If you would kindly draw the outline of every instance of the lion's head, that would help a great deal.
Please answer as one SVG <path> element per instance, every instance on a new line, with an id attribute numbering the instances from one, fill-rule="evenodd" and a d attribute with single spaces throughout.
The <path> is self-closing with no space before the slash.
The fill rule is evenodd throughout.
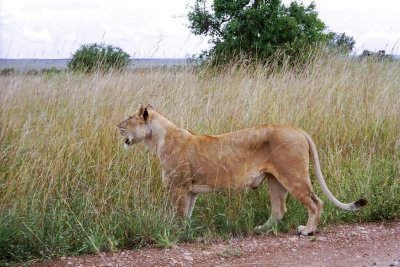
<path id="1" fill-rule="evenodd" d="M 129 149 L 132 145 L 140 142 L 147 138 L 151 138 L 151 130 L 149 126 L 150 117 L 149 110 L 153 109 L 150 104 L 145 107 L 141 105 L 138 110 L 138 112 L 134 115 L 129 117 L 123 121 L 118 124 L 117 126 L 122 136 L 125 137 L 124 148 Z"/>

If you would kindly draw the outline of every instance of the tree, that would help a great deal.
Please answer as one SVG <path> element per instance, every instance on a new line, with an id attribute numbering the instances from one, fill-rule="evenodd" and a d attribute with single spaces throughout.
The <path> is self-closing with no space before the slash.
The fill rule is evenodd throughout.
<path id="1" fill-rule="evenodd" d="M 328 44 L 337 48 L 346 53 L 349 53 L 353 51 L 355 43 L 356 43 L 353 37 L 349 36 L 348 36 L 344 33 L 337 33 L 331 32 L 329 33 Z"/>
<path id="2" fill-rule="evenodd" d="M 327 26 L 319 19 L 314 2 L 307 6 L 301 3 L 293 2 L 286 6 L 279 0 L 214 0 L 210 6 L 206 0 L 196 0 L 188 14 L 189 26 L 195 35 L 209 36 L 212 47 L 209 51 L 204 52 L 203 56 L 211 59 L 216 63 L 222 63 L 239 56 L 251 59 L 266 60 L 277 51 L 281 51 L 285 54 L 295 59 L 306 55 L 312 46 L 328 39 L 328 34 L 323 33 Z"/>
<path id="3" fill-rule="evenodd" d="M 86 44 L 81 46 L 73 55 L 71 60 L 68 64 L 68 68 L 73 71 L 83 72 L 88 73 L 93 72 L 98 70 L 100 71 L 117 70 L 121 70 L 129 64 L 130 60 L 130 55 L 122 50 L 121 48 L 103 44 Z"/>

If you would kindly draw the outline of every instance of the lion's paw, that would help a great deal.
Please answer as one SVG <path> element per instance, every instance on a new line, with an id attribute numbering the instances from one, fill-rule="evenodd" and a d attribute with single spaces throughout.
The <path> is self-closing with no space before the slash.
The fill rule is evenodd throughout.
<path id="1" fill-rule="evenodd" d="M 300 235 L 306 236 L 311 235 L 315 234 L 314 233 L 314 231 L 307 229 L 306 226 L 300 225 L 297 229 L 297 233 Z"/>

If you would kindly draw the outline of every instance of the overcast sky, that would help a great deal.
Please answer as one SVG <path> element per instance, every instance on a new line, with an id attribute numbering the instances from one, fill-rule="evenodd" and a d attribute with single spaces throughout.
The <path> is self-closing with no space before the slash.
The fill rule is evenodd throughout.
<path id="1" fill-rule="evenodd" d="M 187 27 L 187 6 L 193 4 L 194 0 L 80 0 L 0 0 L 0 58 L 69 58 L 80 44 L 98 42 L 102 42 L 120 47 L 134 57 L 179 58 L 198 53 L 208 47 L 207 39 L 193 35 Z M 356 52 L 360 53 L 363 49 L 376 50 L 384 49 L 390 53 L 394 47 L 394 53 L 399 54 L 400 48 L 400 0 L 315 0 L 320 17 L 328 26 L 330 30 L 337 32 L 345 32 L 356 39 Z M 312 1 L 304 0 L 307 5 Z"/>

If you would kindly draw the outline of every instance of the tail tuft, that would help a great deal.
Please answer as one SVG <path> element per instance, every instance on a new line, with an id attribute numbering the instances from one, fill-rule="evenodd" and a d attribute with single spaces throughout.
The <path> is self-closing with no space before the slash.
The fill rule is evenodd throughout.
<path id="1" fill-rule="evenodd" d="M 364 198 L 362 198 L 358 200 L 353 203 L 354 207 L 357 209 L 362 207 L 368 204 L 368 200 Z"/>

